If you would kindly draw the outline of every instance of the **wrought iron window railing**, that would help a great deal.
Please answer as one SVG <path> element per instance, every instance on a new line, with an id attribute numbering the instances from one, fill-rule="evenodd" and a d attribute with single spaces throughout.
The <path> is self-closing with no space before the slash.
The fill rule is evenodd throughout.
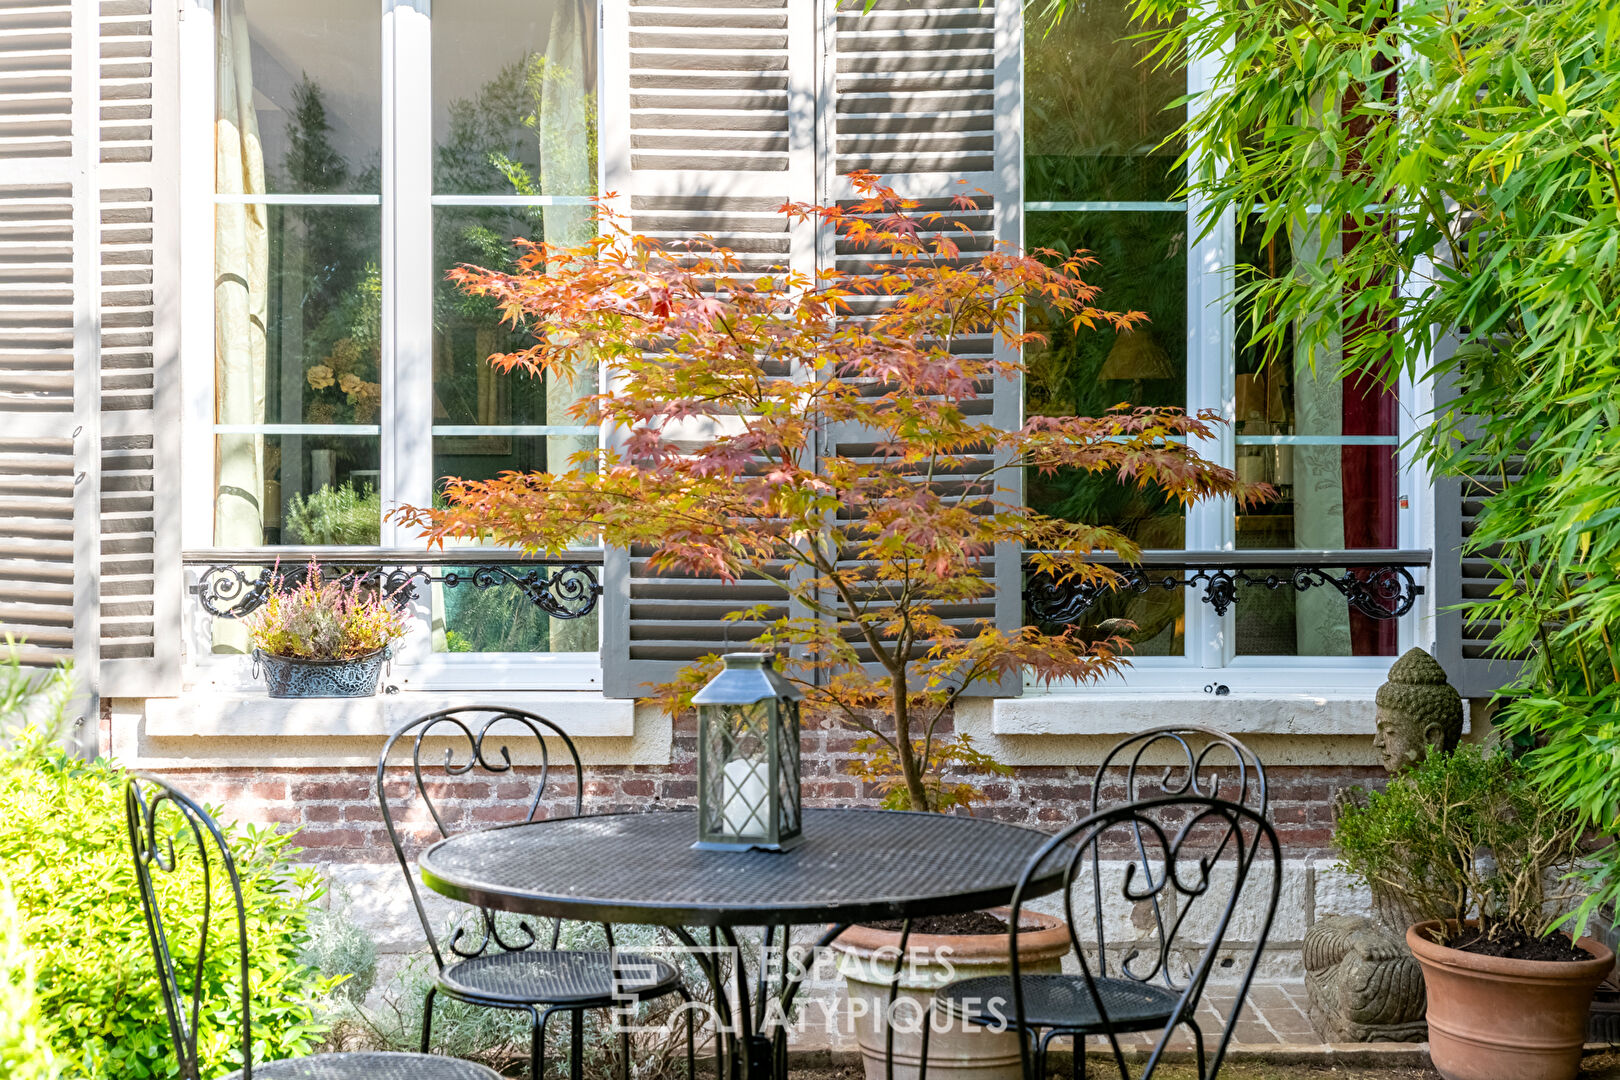
<path id="1" fill-rule="evenodd" d="M 217 618 L 238 619 L 262 605 L 275 578 L 297 582 L 312 558 L 325 569 L 375 579 L 382 590 L 403 605 L 418 599 L 420 585 L 439 584 L 446 588 L 511 588 L 555 619 L 581 619 L 595 614 L 601 595 L 601 550 L 584 550 L 559 557 L 526 556 L 506 549 L 474 548 L 439 550 L 291 546 L 254 549 L 210 549 L 183 553 L 183 562 L 197 571 L 192 590 L 202 610 Z M 1430 565 L 1428 550 L 1336 551 L 1248 550 L 1204 552 L 1152 552 L 1129 564 L 1117 557 L 1098 555 L 1095 562 L 1115 568 L 1124 579 L 1118 587 L 1083 581 L 1057 582 L 1036 572 L 1027 562 L 1023 597 L 1028 620 L 1038 625 L 1063 626 L 1078 623 L 1104 596 L 1183 588 L 1202 590 L 1201 600 L 1223 616 L 1251 589 L 1305 591 L 1328 586 L 1341 594 L 1350 608 L 1376 620 L 1395 619 L 1408 613 L 1425 590 L 1411 570 Z"/>
<path id="2" fill-rule="evenodd" d="M 1124 579 L 1118 586 L 1079 580 L 1059 582 L 1039 573 L 1026 561 L 1024 600 L 1027 617 L 1037 625 L 1064 626 L 1078 623 L 1103 597 L 1124 592 L 1146 593 L 1152 589 L 1202 588 L 1201 600 L 1222 616 L 1240 601 L 1243 591 L 1253 589 L 1305 591 L 1328 586 L 1339 592 L 1351 609 L 1378 620 L 1396 619 L 1408 613 L 1425 590 L 1410 571 L 1430 565 L 1431 553 L 1425 550 L 1333 551 L 1241 550 L 1221 551 L 1150 552 L 1129 564 L 1117 557 L 1100 555 L 1094 561 L 1117 570 Z"/>
<path id="3" fill-rule="evenodd" d="M 559 557 L 527 556 L 507 549 L 459 548 L 439 550 L 286 546 L 254 549 L 213 549 L 183 552 L 182 563 L 197 569 L 197 581 L 190 587 L 200 607 L 215 618 L 238 619 L 262 605 L 277 577 L 290 584 L 301 580 L 311 559 L 325 571 L 375 580 L 379 589 L 402 607 L 419 598 L 419 586 L 436 583 L 446 588 L 513 588 L 552 618 L 570 620 L 588 617 L 595 613 L 602 593 L 600 550 L 582 550 Z"/>

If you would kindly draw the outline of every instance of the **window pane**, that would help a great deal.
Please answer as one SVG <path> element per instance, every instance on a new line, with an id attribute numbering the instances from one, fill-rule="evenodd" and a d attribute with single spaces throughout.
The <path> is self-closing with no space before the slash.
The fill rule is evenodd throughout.
<path id="1" fill-rule="evenodd" d="M 1258 342 L 1251 332 L 1251 308 L 1237 312 L 1236 395 L 1236 469 L 1242 480 L 1270 482 L 1278 492 L 1272 501 L 1236 515 L 1236 541 L 1238 548 L 1325 550 L 1394 548 L 1397 541 L 1396 479 L 1398 463 L 1396 396 L 1370 378 L 1342 374 L 1335 349 L 1308 358 L 1290 333 L 1277 342 Z M 1247 589 L 1237 605 L 1237 652 L 1242 655 L 1382 656 L 1395 654 L 1395 622 L 1371 619 L 1350 609 L 1338 591 L 1322 585 L 1307 591 Z M 1262 245 L 1255 233 L 1240 242 L 1240 263 L 1267 277 L 1293 273 L 1297 258 L 1319 256 L 1310 240 L 1279 235 Z"/>
<path id="2" fill-rule="evenodd" d="M 226 548 L 271 545 L 377 545 L 381 522 L 379 443 L 377 436 L 320 434 L 286 435 L 222 434 L 215 436 L 219 483 L 215 512 L 215 543 Z"/>
<path id="3" fill-rule="evenodd" d="M 1028 247 L 1050 249 L 1062 256 L 1089 250 L 1099 262 L 1082 275 L 1102 290 L 1098 304 L 1114 310 L 1146 312 L 1150 320 L 1132 333 L 1115 333 L 1107 329 L 1072 331 L 1064 320 L 1047 318 L 1038 308 L 1029 313 L 1029 327 L 1046 335 L 1046 343 L 1026 350 L 1025 413 L 1051 416 L 1100 415 L 1116 404 L 1185 406 L 1187 379 L 1186 332 L 1186 217 L 1176 213 L 1122 213 L 1031 212 L 1025 221 Z M 1114 525 L 1146 549 L 1179 549 L 1185 546 L 1184 514 L 1176 504 L 1110 478 L 1075 472 L 1045 476 L 1032 472 L 1025 475 L 1026 499 L 1035 510 L 1066 519 Z M 1184 591 L 1155 589 L 1105 598 L 1084 616 L 1083 633 L 1096 636 L 1118 632 L 1133 641 L 1136 655 L 1181 655 L 1184 651 Z"/>
<path id="4" fill-rule="evenodd" d="M 596 4 L 590 0 L 434 0 L 433 69 L 435 164 L 435 192 L 460 194 L 594 195 L 596 191 Z"/>
<path id="5" fill-rule="evenodd" d="M 454 588 L 439 584 L 433 586 L 433 641 L 435 651 L 457 653 L 542 652 L 596 652 L 599 648 L 599 620 L 596 612 L 579 619 L 554 619 L 531 601 L 522 591 L 497 573 L 493 586 L 483 589 L 472 578 L 472 568 L 447 568 L 447 572 L 458 572 L 464 577 Z M 519 577 L 532 573 L 546 574 L 549 568 L 518 565 L 507 567 L 505 571 Z"/>
<path id="6" fill-rule="evenodd" d="M 1117 333 L 1107 329 L 1071 331 L 1065 321 L 1046 319 L 1038 309 L 1030 311 L 1030 327 L 1046 334 L 1047 342 L 1026 352 L 1025 412 L 1030 415 L 1098 415 L 1119 404 L 1185 407 L 1187 379 L 1186 332 L 1186 217 L 1178 213 L 1029 213 L 1026 239 L 1031 249 L 1052 249 L 1061 256 L 1089 250 L 1099 263 L 1083 272 L 1087 282 L 1101 288 L 1098 304 L 1114 310 L 1145 312 L 1150 319 L 1133 332 Z M 1107 478 L 1064 473 L 1053 476 L 1027 475 L 1026 492 L 1033 508 L 1062 518 L 1116 524 L 1144 548 L 1171 549 L 1184 547 L 1183 514 L 1178 506 Z"/>
<path id="7" fill-rule="evenodd" d="M 267 206 L 242 209 L 262 211 L 266 223 L 265 338 L 263 418 L 219 419 L 225 423 L 379 424 L 381 303 L 379 210 L 373 207 Z M 216 303 L 231 286 L 233 268 L 247 265 L 221 248 Z M 241 343 L 218 341 L 221 366 L 228 364 Z"/>
<path id="8" fill-rule="evenodd" d="M 215 354 L 215 417 L 217 424 L 246 429 L 269 424 L 323 425 L 377 425 L 381 420 L 379 234 L 377 208 L 223 204 L 216 207 Z M 271 435 L 249 431 L 218 434 L 216 543 L 235 547 L 285 543 L 377 543 L 378 439 L 373 435 L 309 432 Z M 298 499 L 330 488 L 330 500 L 300 511 Z M 323 520 L 335 513 L 345 520 L 341 528 Z M 369 521 L 356 526 L 357 514 Z"/>
<path id="9" fill-rule="evenodd" d="M 507 585 L 484 589 L 468 582 L 455 588 L 433 587 L 434 648 L 442 652 L 595 652 L 599 647 L 598 621 L 595 615 L 575 620 L 552 619 L 514 587 Z M 449 477 L 470 480 L 490 479 L 504 472 L 561 471 L 570 467 L 570 459 L 575 453 L 595 449 L 595 434 L 568 436 L 526 436 L 495 434 L 434 437 L 434 475 L 442 482 Z M 521 574 L 537 568 L 517 566 L 510 572 Z"/>
<path id="10" fill-rule="evenodd" d="M 1185 118 L 1185 106 L 1169 106 L 1186 92 L 1185 70 L 1181 65 L 1158 66 L 1145 59 L 1146 47 L 1126 39 L 1144 28 L 1129 21 L 1129 3 L 1106 2 L 1098 4 L 1071 4 L 1061 23 L 1048 32 L 1045 22 L 1031 19 L 1025 37 L 1025 125 L 1026 199 L 1033 201 L 1165 201 L 1174 197 L 1183 173 L 1174 166 L 1181 149 L 1179 141 L 1166 142 Z"/>
<path id="11" fill-rule="evenodd" d="M 572 231 L 575 235 L 590 236 L 589 210 L 583 207 L 515 208 L 446 207 L 435 209 L 436 288 L 434 343 L 434 425 L 578 425 L 567 410 L 579 397 L 595 392 L 594 375 L 583 376 L 573 381 L 538 377 L 517 369 L 502 374 L 488 362 L 491 355 L 519 350 L 531 342 L 527 334 L 503 323 L 493 300 L 469 296 L 445 278 L 449 268 L 465 263 L 500 269 L 510 267 L 516 251 L 511 242 L 514 237 L 536 237 Z"/>
<path id="12" fill-rule="evenodd" d="M 1147 587 L 1140 591 L 1128 590 L 1104 595 L 1082 613 L 1072 625 L 1083 641 L 1092 642 L 1116 635 L 1131 641 L 1130 657 L 1185 655 L 1185 588 L 1174 585 L 1167 589 L 1162 583 L 1180 579 L 1179 572 L 1147 572 Z M 1043 625 L 1047 631 L 1056 632 L 1064 628 L 1034 617 L 1033 613 L 1026 612 L 1025 621 L 1033 625 Z"/>
<path id="13" fill-rule="evenodd" d="M 303 193 L 377 193 L 380 189 L 381 104 L 380 5 L 374 0 L 219 0 L 216 19 L 217 191 L 228 194 Z"/>

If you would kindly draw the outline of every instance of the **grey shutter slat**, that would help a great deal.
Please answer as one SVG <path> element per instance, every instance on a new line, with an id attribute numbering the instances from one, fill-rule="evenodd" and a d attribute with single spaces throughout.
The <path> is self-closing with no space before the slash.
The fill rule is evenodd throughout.
<path id="1" fill-rule="evenodd" d="M 1440 476 L 1435 483 L 1435 534 L 1433 579 L 1437 657 L 1454 685 L 1465 698 L 1488 698 L 1515 678 L 1521 665 L 1518 659 L 1498 655 L 1494 647 L 1494 624 L 1471 618 L 1458 605 L 1487 598 L 1504 579 L 1494 574 L 1485 553 L 1464 551 L 1486 499 L 1515 477 L 1508 471 L 1492 476 L 1483 470 L 1471 477 Z M 1438 409 L 1443 409 L 1456 395 L 1443 380 L 1437 380 L 1435 395 Z M 1436 347 L 1441 359 L 1456 345 L 1449 337 Z"/>
<path id="2" fill-rule="evenodd" d="M 604 7 L 604 117 L 628 116 L 628 125 L 604 125 L 601 142 L 606 191 L 618 196 L 609 205 L 628 217 L 633 230 L 668 242 L 704 235 L 740 254 L 746 273 L 777 273 L 788 266 L 808 274 L 814 267 L 814 246 L 806 229 L 790 233 L 779 206 L 815 198 L 814 120 L 805 106 L 815 98 L 814 6 L 804 0 L 634 0 Z M 780 589 L 763 581 L 726 582 L 650 570 L 644 553 L 609 548 L 605 555 L 603 613 L 604 692 L 613 697 L 644 697 L 647 685 L 666 682 L 695 659 L 747 643 L 759 627 L 725 619 L 725 614 L 782 597 Z"/>
<path id="3" fill-rule="evenodd" d="M 100 665 L 103 695 L 110 697 L 169 696 L 180 691 L 180 578 L 177 312 L 178 222 L 174 198 L 178 135 L 172 100 L 154 95 L 154 65 L 174 73 L 175 29 L 172 6 L 154 13 L 152 0 L 102 0 L 101 11 L 100 151 L 101 409 Z"/>
<path id="4" fill-rule="evenodd" d="M 839 177 L 862 169 L 893 177 L 918 174 L 962 175 L 998 171 L 997 134 L 1008 130 L 1009 116 L 998 116 L 997 103 L 1007 71 L 997 69 L 1004 37 L 1018 33 L 1019 12 L 1004 0 L 879 0 L 868 13 L 863 3 L 845 3 L 832 13 L 833 66 L 832 167 Z M 1000 97 L 1004 105 L 1014 98 Z"/>
<path id="5" fill-rule="evenodd" d="M 1462 547 L 1471 533 L 1483 500 L 1501 487 L 1499 479 L 1481 476 L 1471 478 L 1443 477 L 1435 483 L 1435 555 L 1436 655 L 1456 689 L 1466 698 L 1488 698 L 1515 678 L 1521 665 L 1517 659 L 1497 655 L 1494 648 L 1494 624 L 1465 616 L 1455 605 L 1486 598 L 1502 580 L 1479 553 L 1465 553 Z"/>
<path id="6" fill-rule="evenodd" d="M 863 4 L 827 5 L 824 25 L 832 106 L 820 117 L 825 190 L 841 201 L 854 196 L 846 175 L 857 169 L 876 172 L 901 195 L 922 200 L 918 213 L 940 212 L 951 220 L 944 231 L 970 259 L 1000 244 L 1022 242 L 1021 56 L 1022 14 L 1017 0 L 880 0 L 864 15 Z M 969 633 L 988 620 L 1006 631 L 1022 625 L 1022 553 L 1016 545 L 1004 545 L 983 564 L 988 590 L 981 602 L 962 604 L 942 613 Z M 1005 430 L 1022 424 L 1021 385 L 999 379 L 969 411 Z M 869 258 L 824 235 L 820 255 L 823 264 L 859 273 Z M 969 688 L 972 695 L 1014 696 L 1022 690 L 1019 679 L 1010 678 Z M 858 429 L 832 432 L 836 452 L 859 456 L 864 438 Z M 1008 473 L 1000 479 L 1002 500 L 1021 498 L 1021 479 Z M 957 346 L 964 351 L 1006 348 L 998 343 L 968 339 Z M 972 209 L 955 207 L 952 198 L 965 193 L 975 200 Z"/>
<path id="7" fill-rule="evenodd" d="M 98 508 L 95 234 L 94 161 L 95 95 L 98 40 L 95 21 L 82 4 L 62 1 L 0 4 L 0 627 L 27 641 L 22 658 L 30 665 L 72 660 L 83 699 L 93 703 L 96 691 L 96 559 Z M 80 728 L 93 736 L 94 724 Z"/>

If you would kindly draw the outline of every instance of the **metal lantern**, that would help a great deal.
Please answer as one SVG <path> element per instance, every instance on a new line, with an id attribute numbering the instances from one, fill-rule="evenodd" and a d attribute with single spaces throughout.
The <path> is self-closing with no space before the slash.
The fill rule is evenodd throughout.
<path id="1" fill-rule="evenodd" d="M 699 837 L 695 848 L 711 850 L 788 850 L 802 840 L 799 691 L 774 668 L 771 653 L 737 653 L 723 656 L 724 669 L 693 697 L 699 721 Z"/>

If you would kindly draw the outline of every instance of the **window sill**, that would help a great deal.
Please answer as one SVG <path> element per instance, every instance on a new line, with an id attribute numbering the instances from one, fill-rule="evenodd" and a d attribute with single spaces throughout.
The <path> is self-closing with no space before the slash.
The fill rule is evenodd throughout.
<path id="1" fill-rule="evenodd" d="M 1157 726 L 1199 724 L 1235 733 L 1299 736 L 1370 736 L 1374 730 L 1376 707 L 1372 690 L 1328 693 L 1264 693 L 1216 695 L 1200 692 L 1130 693 L 1057 693 L 965 703 L 960 707 L 988 713 L 990 731 L 999 736 L 1062 735 L 1098 736 L 1123 735 Z"/>
<path id="2" fill-rule="evenodd" d="M 262 693 L 228 693 L 201 689 L 175 698 L 147 699 L 145 730 L 147 737 L 220 737 L 281 738 L 384 737 L 412 720 L 438 710 L 460 706 L 497 704 L 531 711 L 553 720 L 574 738 L 628 738 L 635 734 L 634 701 L 604 698 L 599 692 L 405 692 L 353 699 L 270 699 Z"/>

